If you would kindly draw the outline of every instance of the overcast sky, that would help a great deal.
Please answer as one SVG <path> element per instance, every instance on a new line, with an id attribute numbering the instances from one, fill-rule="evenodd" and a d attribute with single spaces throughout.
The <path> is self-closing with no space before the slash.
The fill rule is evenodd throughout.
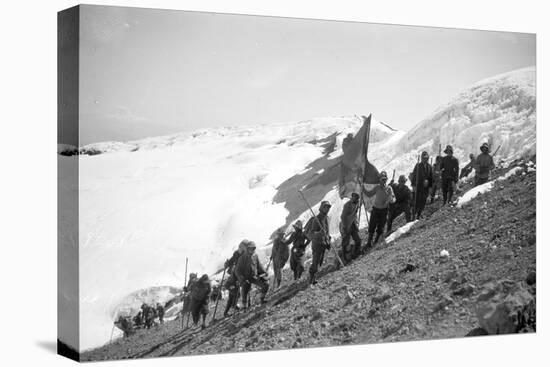
<path id="1" fill-rule="evenodd" d="M 80 63 L 80 145 L 101 141 L 114 140 L 124 141 L 216 126 L 298 121 L 315 117 L 336 116 L 373 113 L 376 118 L 398 129 L 408 130 L 440 105 L 476 81 L 500 73 L 535 64 L 535 35 L 527 34 L 326 21 L 98 6 L 83 6 L 81 10 Z"/>

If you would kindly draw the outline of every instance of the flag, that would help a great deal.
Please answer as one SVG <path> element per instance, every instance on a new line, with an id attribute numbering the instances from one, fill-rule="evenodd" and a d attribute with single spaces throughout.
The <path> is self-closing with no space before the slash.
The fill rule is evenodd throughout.
<path id="1" fill-rule="evenodd" d="M 341 198 L 350 197 L 353 192 L 360 193 L 360 186 L 363 182 L 365 188 L 370 188 L 379 183 L 379 173 L 376 167 L 367 159 L 368 155 L 368 147 L 370 134 L 371 114 L 368 117 L 362 116 L 363 121 L 363 125 L 355 136 L 352 141 L 347 144 L 341 163 L 341 171 L 339 183 L 339 192 Z"/>

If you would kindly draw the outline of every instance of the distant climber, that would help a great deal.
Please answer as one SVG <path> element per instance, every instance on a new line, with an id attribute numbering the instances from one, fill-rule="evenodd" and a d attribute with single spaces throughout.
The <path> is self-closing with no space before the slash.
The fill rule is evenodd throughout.
<path id="1" fill-rule="evenodd" d="M 491 170 L 495 168 L 493 158 L 489 153 L 490 149 L 488 143 L 484 142 L 480 148 L 482 153 L 478 155 L 474 162 L 475 176 L 475 186 L 477 186 L 488 182 Z"/>
<path id="2" fill-rule="evenodd" d="M 461 169 L 459 179 L 466 177 L 470 174 L 474 167 L 475 163 L 475 156 L 472 152 L 469 156 L 470 161 L 469 162 L 466 166 Z"/>
<path id="3" fill-rule="evenodd" d="M 249 294 L 252 284 L 256 285 L 260 290 L 261 297 L 260 300 L 263 304 L 266 302 L 265 297 L 269 289 L 269 285 L 266 279 L 267 275 L 256 253 L 255 254 L 256 246 L 252 240 L 247 243 L 247 251 L 239 257 L 235 269 L 235 274 L 239 282 L 241 289 L 241 300 L 244 308 L 249 307 Z"/>
<path id="4" fill-rule="evenodd" d="M 359 201 L 360 197 L 358 193 L 352 193 L 351 199 L 344 204 L 341 215 L 340 230 L 341 236 L 342 258 L 344 263 L 348 263 L 359 256 L 361 248 L 361 240 L 359 236 L 359 228 L 357 220 L 357 216 L 360 205 Z M 353 246 L 350 244 L 352 238 L 354 242 Z"/>
<path id="5" fill-rule="evenodd" d="M 440 195 L 441 187 L 441 165 L 442 157 L 438 155 L 432 168 L 433 176 L 433 182 L 431 192 L 431 196 L 430 203 L 433 203 L 435 199 L 436 193 L 439 199 Z"/>
<path id="6" fill-rule="evenodd" d="M 141 307 L 144 320 L 145 328 L 149 329 L 155 325 L 154 319 L 156 318 L 156 312 L 155 308 L 148 305 L 144 303 Z"/>
<path id="7" fill-rule="evenodd" d="M 160 324 L 164 324 L 164 320 L 165 308 L 159 303 L 157 303 L 156 309 Z"/>
<path id="8" fill-rule="evenodd" d="M 451 145 L 447 145 L 446 149 L 443 152 L 447 154 L 442 160 L 442 167 L 441 165 L 442 173 L 442 182 L 443 204 L 450 203 L 452 199 L 454 191 L 456 191 L 456 184 L 458 180 L 459 170 L 459 162 L 457 158 L 453 156 L 453 149 Z"/>
<path id="9" fill-rule="evenodd" d="M 305 235 L 303 231 L 303 224 L 301 220 L 297 220 L 293 225 L 294 231 L 289 238 L 289 240 L 293 245 L 291 250 L 290 261 L 290 267 L 293 272 L 294 276 L 294 280 L 300 279 L 304 269 L 305 250 L 310 241 Z"/>
<path id="10" fill-rule="evenodd" d="M 424 150 L 421 155 L 421 161 L 416 164 L 410 177 L 413 191 L 414 213 L 412 213 L 413 219 L 420 219 L 423 211 L 425 207 L 427 198 L 429 194 L 430 189 L 433 185 L 433 174 L 431 165 L 428 163 L 429 159 L 429 154 Z"/>
<path id="11" fill-rule="evenodd" d="M 202 315 L 202 320 L 201 329 L 204 329 L 206 326 L 205 322 L 207 314 L 209 313 L 208 306 L 209 298 L 211 290 L 211 284 L 207 274 L 203 274 L 199 280 L 195 283 L 191 291 L 191 313 L 194 326 L 198 325 L 199 320 Z"/>
<path id="12" fill-rule="evenodd" d="M 128 337 L 134 333 L 134 332 L 132 324 L 131 317 L 127 316 L 124 316 L 120 315 L 118 319 L 114 323 L 116 327 L 123 331 L 123 336 L 124 338 Z"/>
<path id="13" fill-rule="evenodd" d="M 239 309 L 238 305 L 239 293 L 239 284 L 236 276 L 234 271 L 239 257 L 247 251 L 247 245 L 249 241 L 245 239 L 239 243 L 238 248 L 233 254 L 231 258 L 225 261 L 224 267 L 229 275 L 227 281 L 223 283 L 225 288 L 228 292 L 228 297 L 225 308 L 224 313 L 224 317 L 227 316 L 231 308 Z"/>
<path id="14" fill-rule="evenodd" d="M 270 258 L 273 264 L 273 267 L 275 279 L 275 286 L 279 288 L 282 278 L 282 270 L 288 260 L 290 252 L 288 246 L 291 242 L 287 239 L 286 242 L 284 237 L 285 233 L 283 229 L 279 228 L 276 232 L 276 237 L 273 242 L 272 250 Z"/>
<path id="15" fill-rule="evenodd" d="M 140 310 L 133 318 L 133 322 L 136 328 L 141 328 L 143 325 L 143 320 L 142 311 Z"/>
<path id="16" fill-rule="evenodd" d="M 407 179 L 406 179 L 405 175 L 400 175 L 398 179 L 398 183 L 390 182 L 390 185 L 394 193 L 395 197 L 395 202 L 389 204 L 389 211 L 387 225 L 387 234 L 391 233 L 392 229 L 393 222 L 400 214 L 404 213 L 407 222 L 411 222 L 411 210 L 410 206 L 411 198 L 411 192 L 409 188 L 405 185 Z"/>
<path id="17" fill-rule="evenodd" d="M 371 249 L 373 245 L 377 243 L 384 231 L 388 215 L 388 210 L 389 204 L 395 202 L 395 197 L 391 186 L 386 185 L 387 181 L 387 175 L 385 171 L 382 171 L 379 175 L 379 184 L 375 186 L 372 190 L 364 190 L 364 193 L 369 197 L 374 196 L 374 201 L 368 228 L 368 239 L 364 250 L 367 251 Z M 373 238 L 375 231 L 377 234 L 373 244 Z"/>
<path id="18" fill-rule="evenodd" d="M 183 317 L 191 312 L 191 292 L 193 288 L 197 281 L 197 274 L 195 273 L 190 273 L 189 279 L 187 285 L 183 287 L 183 293 L 182 298 L 183 302 L 182 311 L 182 317 Z"/>
<path id="19" fill-rule="evenodd" d="M 331 205 L 328 201 L 322 201 L 319 208 L 319 213 L 317 216 L 310 218 L 305 227 L 305 233 L 312 244 L 312 261 L 309 270 L 309 284 L 313 285 L 317 283 L 316 278 L 316 274 L 322 262 L 325 250 L 330 249 L 330 243 L 331 239 L 329 234 L 328 213 L 330 211 Z"/>

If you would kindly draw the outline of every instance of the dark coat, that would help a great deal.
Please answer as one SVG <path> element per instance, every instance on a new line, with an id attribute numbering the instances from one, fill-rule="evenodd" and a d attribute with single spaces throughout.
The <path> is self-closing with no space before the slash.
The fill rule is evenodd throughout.
<path id="1" fill-rule="evenodd" d="M 391 185 L 395 196 L 396 200 L 395 204 L 410 203 L 411 199 L 411 192 L 409 188 L 405 185 L 400 185 L 395 183 Z"/>
<path id="2" fill-rule="evenodd" d="M 285 241 L 280 238 L 275 238 L 273 242 L 271 257 L 272 261 L 281 264 L 285 264 L 288 259 L 290 254 L 288 245 L 290 244 L 290 241 Z"/>
<path id="3" fill-rule="evenodd" d="M 417 188 L 421 190 L 428 191 L 433 185 L 433 171 L 431 165 L 428 163 L 423 163 L 421 162 L 416 164 L 410 178 L 412 186 Z M 426 179 L 428 182 L 428 186 L 425 188 L 423 184 Z"/>
<path id="4" fill-rule="evenodd" d="M 288 241 L 292 243 L 293 244 L 292 249 L 297 251 L 294 252 L 297 252 L 299 257 L 304 251 L 305 253 L 305 249 L 310 242 L 311 242 L 306 236 L 302 229 L 296 229 L 291 235 Z"/>
<path id="5" fill-rule="evenodd" d="M 251 281 L 255 279 L 260 275 L 265 273 L 265 270 L 262 265 L 256 253 L 251 254 L 249 253 L 243 253 L 239 258 L 235 267 L 234 272 L 238 280 L 242 283 L 246 281 Z"/>
<path id="6" fill-rule="evenodd" d="M 477 156 L 473 165 L 476 171 L 476 176 L 480 178 L 488 178 L 491 170 L 494 169 L 495 165 L 493 159 L 491 155 L 487 153 L 482 153 Z"/>
<path id="7" fill-rule="evenodd" d="M 320 212 L 316 217 L 311 217 L 306 226 L 306 233 L 307 238 L 311 240 L 312 244 L 312 249 L 316 250 L 319 249 L 324 248 L 328 245 L 330 240 L 329 231 L 328 217 Z"/>
<path id="8" fill-rule="evenodd" d="M 442 158 L 441 169 L 441 176 L 442 180 L 450 179 L 455 182 L 459 181 L 458 180 L 459 174 L 459 162 L 457 158 L 453 156 L 446 156 Z"/>
<path id="9" fill-rule="evenodd" d="M 159 318 L 163 318 L 164 317 L 165 311 L 164 307 L 162 305 L 158 305 L 157 308 L 157 313 L 159 317 Z"/>
<path id="10" fill-rule="evenodd" d="M 191 298 L 192 300 L 203 301 L 207 301 L 211 292 L 211 284 L 209 280 L 199 279 L 195 284 L 192 291 L 191 292 Z"/>
<path id="11" fill-rule="evenodd" d="M 232 258 L 227 259 L 225 263 L 224 264 L 225 268 L 229 268 L 234 266 L 236 263 L 241 254 L 242 253 L 237 250 L 236 250 L 231 257 Z"/>

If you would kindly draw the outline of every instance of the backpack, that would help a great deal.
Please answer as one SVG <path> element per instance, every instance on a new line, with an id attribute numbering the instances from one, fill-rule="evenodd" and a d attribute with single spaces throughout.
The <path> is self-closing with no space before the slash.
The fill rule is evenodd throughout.
<path id="1" fill-rule="evenodd" d="M 310 232 L 313 225 L 313 220 L 314 222 L 315 217 L 311 217 L 306 224 L 303 231 L 304 235 L 311 241 L 313 239 L 308 236 L 308 235 Z"/>

